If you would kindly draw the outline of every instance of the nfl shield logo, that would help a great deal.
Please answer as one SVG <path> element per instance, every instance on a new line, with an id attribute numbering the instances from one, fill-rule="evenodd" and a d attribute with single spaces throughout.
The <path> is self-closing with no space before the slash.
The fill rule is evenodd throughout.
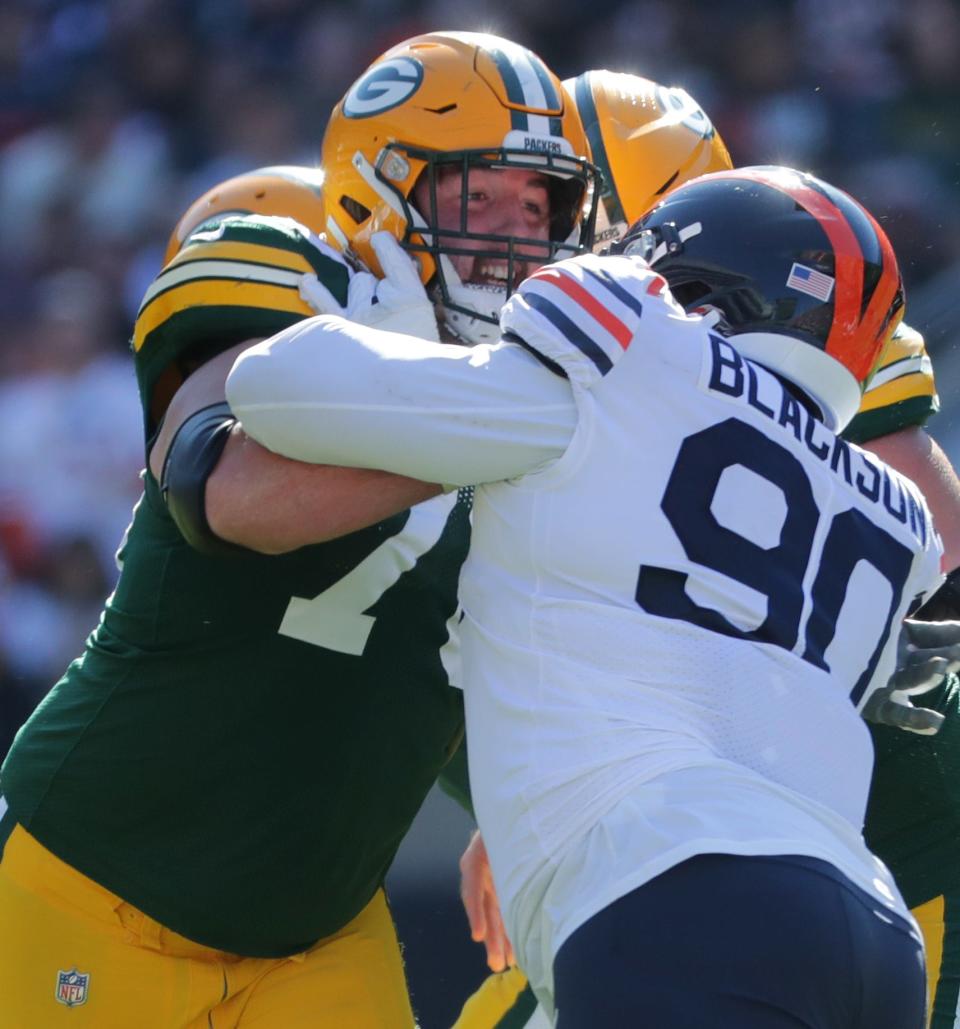
<path id="1" fill-rule="evenodd" d="M 86 1002 L 88 994 L 88 986 L 90 975 L 86 973 L 79 973 L 75 967 L 67 972 L 58 969 L 56 997 L 58 1002 L 68 1007 L 79 1006 Z"/>

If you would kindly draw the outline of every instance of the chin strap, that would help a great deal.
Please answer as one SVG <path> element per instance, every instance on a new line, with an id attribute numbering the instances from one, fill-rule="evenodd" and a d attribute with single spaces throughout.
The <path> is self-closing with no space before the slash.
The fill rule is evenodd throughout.
<path id="1" fill-rule="evenodd" d="M 462 283 L 450 260 L 446 255 L 440 255 L 439 260 L 449 302 L 465 310 L 460 310 L 444 305 L 440 284 L 434 287 L 441 319 L 448 330 L 457 340 L 471 346 L 483 343 L 497 343 L 500 337 L 499 313 L 507 298 L 506 288 L 494 291 L 486 287 Z"/>

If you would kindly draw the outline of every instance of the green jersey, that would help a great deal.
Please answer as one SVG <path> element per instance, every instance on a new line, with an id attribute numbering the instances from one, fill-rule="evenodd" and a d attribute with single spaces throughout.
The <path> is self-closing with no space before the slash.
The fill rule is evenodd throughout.
<path id="1" fill-rule="evenodd" d="M 913 907 L 960 887 L 960 714 L 960 682 L 952 675 L 944 686 L 917 699 L 922 706 L 934 708 L 945 715 L 945 721 L 936 736 L 924 736 L 885 726 L 870 725 L 876 753 L 864 833 L 868 847 L 888 865 L 908 905 Z"/>
<path id="2" fill-rule="evenodd" d="M 933 706 L 945 715 L 946 720 L 938 735 L 927 737 L 888 727 L 869 725 L 875 748 L 875 765 L 864 830 L 867 845 L 890 867 L 909 906 L 914 907 L 960 885 L 960 791 L 955 784 L 960 783 L 960 685 L 954 676 L 940 689 L 919 699 L 922 706 Z M 920 334 L 902 324 L 885 350 L 878 369 L 870 383 L 862 407 L 843 435 L 848 439 L 861 443 L 914 425 L 923 425 L 939 406 L 931 363 Z"/>
<path id="3" fill-rule="evenodd" d="M 358 533 L 279 557 L 240 551 L 230 558 L 205 556 L 187 546 L 170 517 L 150 472 L 122 551 L 121 579 L 85 649 L 21 730 L 0 775 L 0 789 L 23 827 L 63 860 L 175 931 L 206 945 L 244 955 L 277 956 L 294 953 L 339 929 L 361 911 L 381 884 L 402 836 L 462 734 L 462 702 L 446 671 L 459 570 L 469 544 L 469 492 L 438 497 Z"/>
<path id="4" fill-rule="evenodd" d="M 843 433 L 844 438 L 854 443 L 863 443 L 905 428 L 922 425 L 940 409 L 932 365 L 921 334 L 902 322 L 883 351 L 877 369 L 867 386 L 860 408 Z"/>

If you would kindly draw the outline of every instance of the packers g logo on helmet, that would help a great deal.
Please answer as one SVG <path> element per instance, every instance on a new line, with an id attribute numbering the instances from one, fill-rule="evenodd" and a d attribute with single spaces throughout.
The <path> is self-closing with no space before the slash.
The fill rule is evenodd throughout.
<path id="1" fill-rule="evenodd" d="M 409 57 L 399 57 L 386 60 L 372 68 L 355 83 L 343 99 L 343 114 L 349 118 L 366 118 L 390 109 L 404 102 L 418 90 L 423 80 L 423 67 L 420 61 Z"/>
<path id="2" fill-rule="evenodd" d="M 592 245 L 598 190 L 581 121 L 557 78 L 536 54 L 508 40 L 482 32 L 437 32 L 411 38 L 387 51 L 364 72 L 333 111 L 323 141 L 321 163 L 326 175 L 323 189 L 328 240 L 379 275 L 380 267 L 370 241 L 375 232 L 390 231 L 417 259 L 422 280 L 437 300 L 444 328 L 469 344 L 497 339 L 499 308 L 526 268 L 580 252 Z M 474 172 L 532 169 L 545 183 L 549 206 L 547 231 L 477 229 L 468 206 L 468 181 Z M 438 185 L 455 177 L 461 182 L 459 218 L 438 214 Z M 468 258 L 475 261 L 475 270 L 458 274 Z"/>
<path id="3" fill-rule="evenodd" d="M 677 87 L 666 87 L 661 85 L 656 87 L 656 92 L 665 113 L 672 117 L 689 130 L 706 141 L 710 141 L 714 138 L 715 130 L 712 122 L 700 106 L 684 89 Z"/>

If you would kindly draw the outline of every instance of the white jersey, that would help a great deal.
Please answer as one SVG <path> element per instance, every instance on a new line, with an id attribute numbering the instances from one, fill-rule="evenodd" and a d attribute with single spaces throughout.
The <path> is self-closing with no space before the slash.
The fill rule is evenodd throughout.
<path id="1" fill-rule="evenodd" d="M 856 707 L 893 672 L 898 625 L 913 600 L 939 585 L 940 544 L 923 499 L 911 482 L 826 430 L 774 376 L 745 359 L 703 319 L 684 316 L 657 275 L 634 259 L 589 256 L 544 268 L 524 284 L 506 307 L 501 325 L 524 344 L 457 353 L 326 321 L 322 331 L 347 343 L 339 349 L 327 338 L 289 379 L 296 392 L 277 402 L 278 380 L 265 378 L 266 363 L 232 375 L 227 394 L 248 431 L 270 446 L 284 420 L 291 438 L 309 426 L 311 460 L 374 465 L 438 481 L 456 482 L 512 448 L 493 415 L 499 368 L 510 362 L 534 406 L 554 411 L 547 439 L 517 441 L 522 468 L 502 459 L 513 478 L 477 487 L 472 548 L 461 580 L 461 639 L 473 798 L 508 928 L 521 964 L 540 994 L 549 999 L 552 959 L 567 936 L 601 907 L 695 853 L 798 854 L 827 860 L 883 904 L 909 918 L 888 872 L 866 849 L 860 835 L 872 765 L 872 744 Z M 391 423 L 382 449 L 363 441 L 371 417 Z M 531 350 L 552 370 L 533 368 Z M 304 422 L 305 391 L 313 412 Z"/>

